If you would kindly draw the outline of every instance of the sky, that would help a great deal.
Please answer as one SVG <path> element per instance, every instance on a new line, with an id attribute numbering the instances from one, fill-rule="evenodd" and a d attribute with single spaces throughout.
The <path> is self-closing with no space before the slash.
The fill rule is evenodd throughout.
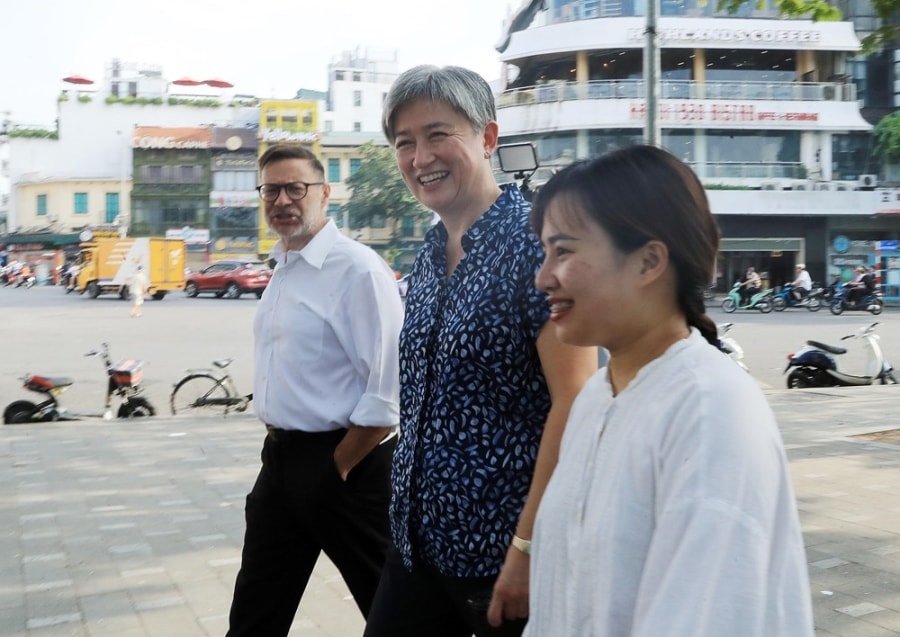
<path id="1" fill-rule="evenodd" d="M 112 60 L 159 65 L 169 81 L 187 76 L 196 79 L 223 78 L 234 85 L 232 92 L 264 98 L 292 98 L 299 88 L 327 90 L 327 65 L 344 51 L 396 53 L 400 71 L 419 64 L 452 64 L 470 67 L 491 82 L 500 76 L 500 62 L 494 46 L 500 39 L 504 18 L 522 4 L 521 0 L 264 0 L 257 3 L 218 0 L 12 0 L 0 12 L 0 121 L 7 118 L 14 124 L 52 127 L 56 116 L 56 99 L 62 89 L 77 88 L 61 79 L 75 73 L 101 83 Z"/>

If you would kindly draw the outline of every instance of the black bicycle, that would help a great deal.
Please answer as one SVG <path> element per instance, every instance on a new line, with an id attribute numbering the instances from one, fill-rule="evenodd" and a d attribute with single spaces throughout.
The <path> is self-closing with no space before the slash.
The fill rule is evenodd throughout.
<path id="1" fill-rule="evenodd" d="M 200 413 L 206 412 L 226 415 L 231 412 L 242 412 L 246 411 L 253 396 L 252 393 L 241 395 L 226 368 L 233 362 L 232 357 L 211 361 L 215 368 L 191 369 L 174 385 L 170 398 L 171 414 Z"/>

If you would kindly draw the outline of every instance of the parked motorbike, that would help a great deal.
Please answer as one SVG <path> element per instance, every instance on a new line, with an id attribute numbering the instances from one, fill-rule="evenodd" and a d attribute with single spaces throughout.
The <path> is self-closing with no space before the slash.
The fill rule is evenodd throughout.
<path id="1" fill-rule="evenodd" d="M 839 315 L 846 311 L 868 311 L 875 315 L 879 315 L 883 310 L 883 300 L 880 292 L 866 292 L 855 303 L 850 301 L 849 297 L 849 293 L 852 287 L 849 283 L 845 283 L 837 292 L 832 300 L 830 307 L 832 314 Z"/>
<path id="2" fill-rule="evenodd" d="M 118 397 L 121 401 L 116 414 L 118 418 L 131 418 L 151 416 L 155 415 L 155 409 L 142 394 L 143 361 L 133 359 L 126 359 L 113 364 L 110 358 L 108 344 L 103 342 L 100 349 L 90 351 L 84 356 L 100 356 L 106 370 L 108 379 L 105 410 L 101 413 L 81 413 L 68 410 L 59 403 L 58 397 L 74 383 L 73 379 L 66 377 L 28 374 L 22 378 L 24 389 L 43 395 L 44 399 L 39 403 L 23 400 L 13 401 L 4 410 L 4 424 L 19 424 L 65 420 L 77 420 L 88 417 L 112 418 L 112 396 Z"/>
<path id="3" fill-rule="evenodd" d="M 788 362 L 784 372 L 790 371 L 787 380 L 787 388 L 800 388 L 871 385 L 876 383 L 885 384 L 898 384 L 892 366 L 885 358 L 879 343 L 879 337 L 874 331 L 877 323 L 862 327 L 852 334 L 845 336 L 840 340 L 857 339 L 862 340 L 866 357 L 865 372 L 861 375 L 849 374 L 839 370 L 835 356 L 847 353 L 847 348 L 827 344 L 809 339 L 797 352 L 788 355 Z"/>
<path id="4" fill-rule="evenodd" d="M 736 282 L 723 301 L 721 306 L 723 311 L 727 313 L 732 313 L 738 310 L 745 310 L 756 309 L 763 313 L 768 313 L 772 311 L 773 307 L 771 289 L 763 290 L 752 295 L 746 304 L 742 303 L 740 294 L 741 282 Z"/>
<path id="5" fill-rule="evenodd" d="M 734 324 L 730 323 L 718 323 L 717 326 L 720 349 L 725 353 L 739 366 L 749 373 L 749 369 L 743 361 L 744 356 L 744 352 L 742 348 L 733 337 L 726 336 Z"/>
<path id="6" fill-rule="evenodd" d="M 787 308 L 800 307 L 806 307 L 809 311 L 815 312 L 822 308 L 822 288 L 814 288 L 804 297 L 799 300 L 793 295 L 794 288 L 791 283 L 787 283 L 782 288 L 780 292 L 773 294 L 772 302 L 774 310 L 779 312 L 783 311 Z"/>

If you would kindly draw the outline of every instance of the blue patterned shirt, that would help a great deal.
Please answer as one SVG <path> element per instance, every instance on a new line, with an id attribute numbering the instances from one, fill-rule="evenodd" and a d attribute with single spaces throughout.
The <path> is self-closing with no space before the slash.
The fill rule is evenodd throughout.
<path id="1" fill-rule="evenodd" d="M 541 245 L 528 226 L 529 206 L 515 185 L 507 185 L 492 207 L 467 231 L 462 240 L 465 256 L 447 280 L 446 248 L 448 235 L 440 222 L 428 232 L 409 278 L 406 315 L 400 343 L 401 385 L 401 434 L 393 464 L 391 517 L 393 541 L 411 570 L 413 553 L 445 575 L 464 577 L 489 576 L 499 572 L 529 489 L 543 428 L 551 402 L 536 348 L 537 336 L 550 315 L 545 295 L 535 288 L 534 277 L 543 259 Z"/>

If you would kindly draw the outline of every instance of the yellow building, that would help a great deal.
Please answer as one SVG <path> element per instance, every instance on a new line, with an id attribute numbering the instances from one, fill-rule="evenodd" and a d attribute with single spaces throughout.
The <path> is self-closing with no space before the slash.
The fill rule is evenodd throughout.
<path id="1" fill-rule="evenodd" d="M 273 143 L 300 143 L 317 155 L 321 157 L 318 114 L 318 103 L 314 101 L 282 100 L 269 100 L 260 102 L 259 133 L 259 141 L 258 152 L 260 157 Z M 258 219 L 259 254 L 265 255 L 269 253 L 277 240 L 277 236 L 268 229 L 262 205 Z"/>

